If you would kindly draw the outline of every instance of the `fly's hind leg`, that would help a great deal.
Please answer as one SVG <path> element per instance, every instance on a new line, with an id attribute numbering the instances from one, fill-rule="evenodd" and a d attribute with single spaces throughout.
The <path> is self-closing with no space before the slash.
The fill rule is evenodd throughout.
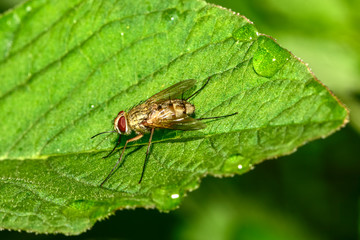
<path id="1" fill-rule="evenodd" d="M 202 120 L 206 120 L 215 119 L 224 118 L 236 115 L 237 114 L 239 113 L 237 112 L 234 113 L 226 115 L 213 117 L 201 118 L 195 119 L 200 121 Z"/>
<path id="2" fill-rule="evenodd" d="M 198 90 L 190 96 L 189 97 L 184 100 L 187 101 L 198 94 L 201 90 L 203 90 L 208 83 L 211 77 L 209 77 L 204 85 Z"/>

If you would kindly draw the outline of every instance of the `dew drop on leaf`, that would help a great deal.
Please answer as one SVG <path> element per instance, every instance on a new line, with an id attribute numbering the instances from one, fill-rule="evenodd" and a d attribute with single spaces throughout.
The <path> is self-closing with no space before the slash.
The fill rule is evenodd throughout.
<path id="1" fill-rule="evenodd" d="M 172 199 L 176 199 L 179 198 L 179 194 L 175 193 L 177 194 L 172 194 L 171 197 Z"/>
<path id="2" fill-rule="evenodd" d="M 239 154 L 231 157 L 226 160 L 225 161 L 222 167 L 221 171 L 232 174 L 235 173 L 242 173 L 247 171 L 250 169 L 249 164 L 249 159 L 246 158 Z"/>
<path id="3" fill-rule="evenodd" d="M 263 36 L 259 37 L 259 45 L 257 50 L 254 55 L 253 60 L 253 66 L 256 73 L 262 76 L 267 77 L 271 77 L 275 75 L 285 64 L 290 58 L 290 53 L 286 50 L 282 48 L 270 38 Z"/>
<path id="4" fill-rule="evenodd" d="M 165 11 L 164 11 L 162 15 L 163 20 L 167 21 L 171 20 L 169 21 L 173 21 L 178 18 L 179 12 L 175 9 L 169 9 Z"/>
<path id="5" fill-rule="evenodd" d="M 93 201 L 83 200 L 76 200 L 69 204 L 70 208 L 71 207 L 78 210 L 87 210 L 91 208 L 95 205 Z"/>
<path id="6" fill-rule="evenodd" d="M 152 199 L 156 204 L 158 208 L 165 211 L 174 209 L 174 208 L 178 206 L 181 200 L 182 193 L 176 188 L 171 187 L 171 186 L 161 187 L 153 191 L 152 195 Z"/>

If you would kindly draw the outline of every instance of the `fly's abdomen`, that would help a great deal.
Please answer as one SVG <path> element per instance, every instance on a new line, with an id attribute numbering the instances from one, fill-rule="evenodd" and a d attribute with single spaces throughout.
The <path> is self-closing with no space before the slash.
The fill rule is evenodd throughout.
<path id="1" fill-rule="evenodd" d="M 192 105 L 192 104 L 182 100 L 174 100 L 169 104 L 172 104 L 172 106 L 174 109 L 174 111 L 176 118 L 180 118 L 185 117 L 188 115 L 192 115 L 194 113 L 195 109 L 194 105 Z"/>
<path id="2" fill-rule="evenodd" d="M 154 119 L 166 119 L 171 120 L 176 119 L 183 118 L 194 113 L 195 109 L 194 105 L 183 100 L 177 99 L 173 99 L 175 100 L 168 100 L 161 103 L 154 107 L 149 117 L 149 120 Z"/>

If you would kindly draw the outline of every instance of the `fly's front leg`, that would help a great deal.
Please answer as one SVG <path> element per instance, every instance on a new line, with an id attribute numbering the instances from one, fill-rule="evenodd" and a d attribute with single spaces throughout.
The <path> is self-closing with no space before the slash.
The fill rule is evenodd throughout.
<path id="1" fill-rule="evenodd" d="M 125 150 L 128 143 L 131 142 L 136 141 L 143 137 L 143 134 L 140 134 L 138 135 L 133 138 L 127 140 L 124 147 L 119 159 L 111 171 L 105 179 L 100 185 L 101 188 L 105 182 L 109 179 L 113 172 L 121 161 Z"/>
<path id="2" fill-rule="evenodd" d="M 140 134 L 138 135 L 133 138 L 127 140 L 124 147 L 120 157 L 118 161 L 119 162 L 120 162 L 123 156 L 125 150 L 128 143 L 131 142 L 136 141 L 142 138 L 143 136 L 143 134 Z"/>
<path id="3" fill-rule="evenodd" d="M 142 180 L 144 173 L 147 160 L 148 157 L 151 144 L 152 138 L 154 131 L 155 128 L 151 128 L 151 132 L 148 145 L 146 153 L 146 157 L 145 158 L 143 167 L 142 172 L 140 179 L 138 183 L 140 184 Z"/>
<path id="4" fill-rule="evenodd" d="M 121 137 L 123 135 L 120 135 L 120 137 L 119 137 L 117 142 L 113 149 L 112 149 L 110 153 L 103 157 L 103 159 L 104 159 L 110 156 L 120 144 L 121 142 Z"/>

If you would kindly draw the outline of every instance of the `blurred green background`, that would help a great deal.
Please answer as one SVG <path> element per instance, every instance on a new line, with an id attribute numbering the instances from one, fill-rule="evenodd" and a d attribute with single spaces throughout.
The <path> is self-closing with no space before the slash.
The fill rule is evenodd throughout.
<path id="1" fill-rule="evenodd" d="M 254 171 L 237 177 L 220 179 L 209 177 L 204 179 L 199 189 L 189 195 L 184 201 L 181 208 L 168 214 L 160 213 L 156 210 L 146 210 L 142 209 L 123 211 L 118 211 L 115 216 L 98 223 L 86 233 L 68 239 L 176 239 L 243 239 L 248 240 L 257 239 L 261 240 L 304 239 L 358 239 L 360 230 L 359 212 L 360 132 L 360 0 L 244 0 L 240 1 L 218 0 L 212 2 L 238 12 L 253 21 L 260 32 L 270 35 L 276 39 L 280 45 L 290 50 L 310 66 L 317 77 L 335 93 L 351 109 L 350 124 L 340 131 L 323 140 L 317 140 L 302 147 L 292 155 L 265 162 L 255 167 Z M 52 236 L 3 231 L 0 234 L 0 239 L 65 239 L 62 235 Z M 0 13 L 22 1 L 17 0 L 0 0 Z"/>

